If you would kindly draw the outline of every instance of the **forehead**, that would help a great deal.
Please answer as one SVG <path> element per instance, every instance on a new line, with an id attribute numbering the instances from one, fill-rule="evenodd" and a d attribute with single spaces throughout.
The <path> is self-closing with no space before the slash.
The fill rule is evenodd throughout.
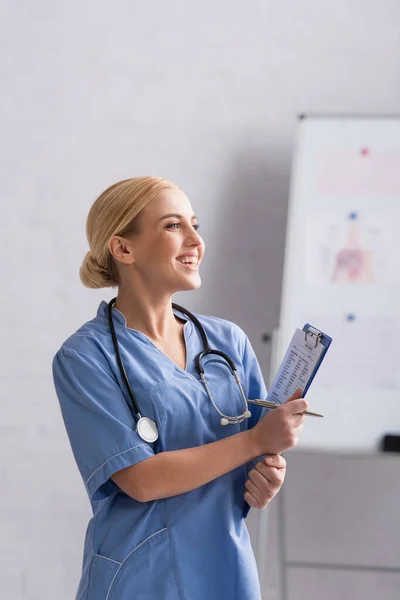
<path id="1" fill-rule="evenodd" d="M 163 191 L 144 209 L 143 214 L 144 217 L 153 218 L 160 218 L 165 215 L 171 213 L 178 214 L 190 218 L 193 216 L 193 210 L 190 201 L 184 192 L 177 188 L 172 188 Z"/>

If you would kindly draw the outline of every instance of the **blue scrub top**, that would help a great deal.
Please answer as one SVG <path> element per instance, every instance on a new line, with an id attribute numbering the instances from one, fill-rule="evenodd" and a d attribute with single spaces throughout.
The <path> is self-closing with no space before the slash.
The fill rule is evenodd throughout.
<path id="1" fill-rule="evenodd" d="M 125 494 L 110 478 L 115 472 L 152 457 L 155 453 L 189 448 L 213 442 L 254 426 L 261 414 L 260 408 L 251 404 L 252 418 L 239 425 L 220 426 L 220 417 L 212 405 L 195 369 L 195 356 L 204 349 L 195 325 L 176 310 L 175 315 L 185 320 L 184 331 L 187 353 L 187 369 L 181 369 L 141 332 L 128 328 L 121 312 L 113 308 L 113 318 L 128 379 L 136 396 L 142 415 L 152 418 L 158 425 L 159 439 L 153 444 L 144 442 L 135 432 L 135 422 L 128 405 L 130 401 L 119 371 L 107 320 L 107 304 L 103 300 L 94 319 L 86 323 L 64 343 L 54 358 L 53 371 L 55 386 L 74 456 L 87 490 L 94 511 L 86 532 L 82 574 L 76 600 L 240 600 L 256 600 L 261 597 L 255 560 L 244 519 L 249 508 L 244 500 L 245 483 L 250 465 L 240 467 L 193 491 L 169 498 L 142 503 Z M 204 326 L 211 346 L 227 353 L 235 361 L 246 396 L 251 399 L 266 398 L 266 390 L 257 360 L 247 337 L 237 325 L 218 318 L 196 315 Z M 205 374 L 213 397 L 222 412 L 234 415 L 243 413 L 243 401 L 229 369 L 218 357 L 209 357 Z"/>

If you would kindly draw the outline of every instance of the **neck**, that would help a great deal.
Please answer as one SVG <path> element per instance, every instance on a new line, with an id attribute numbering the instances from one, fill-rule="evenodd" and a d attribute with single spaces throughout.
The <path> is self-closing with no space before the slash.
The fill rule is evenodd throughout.
<path id="1" fill-rule="evenodd" d="M 114 306 L 124 315 L 127 323 L 127 327 L 140 331 L 146 335 L 151 339 L 157 341 L 165 338 L 170 339 L 180 331 L 182 326 L 180 322 L 175 318 L 172 308 L 172 294 L 167 294 L 161 297 L 155 297 L 154 295 L 143 293 L 139 296 L 130 290 L 120 286 L 118 293 L 117 299 Z"/>

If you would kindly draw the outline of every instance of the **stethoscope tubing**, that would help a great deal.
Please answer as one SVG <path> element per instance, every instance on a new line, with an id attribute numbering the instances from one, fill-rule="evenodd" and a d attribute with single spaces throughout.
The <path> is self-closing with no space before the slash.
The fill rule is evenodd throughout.
<path id="1" fill-rule="evenodd" d="M 251 414 L 248 408 L 248 402 L 246 397 L 238 375 L 236 366 L 232 359 L 224 352 L 211 348 L 204 328 L 197 317 L 180 305 L 172 303 L 172 307 L 185 315 L 193 322 L 201 337 L 204 349 L 195 357 L 195 367 L 204 386 L 208 397 L 217 412 L 221 417 L 221 425 L 242 423 L 245 419 L 249 418 Z M 243 402 L 245 409 L 241 415 L 226 415 L 219 409 L 214 400 L 208 386 L 205 376 L 205 370 L 202 362 L 204 357 L 210 355 L 217 355 L 227 362 L 238 386 Z M 117 298 L 113 298 L 108 304 L 108 322 L 118 365 L 122 378 L 129 395 L 134 411 L 134 417 L 139 425 L 140 420 L 145 419 L 153 424 L 156 429 L 157 426 L 150 419 L 141 415 L 139 407 L 133 391 L 130 385 L 122 359 L 120 352 L 119 345 L 113 322 L 112 310 Z"/>
<path id="2" fill-rule="evenodd" d="M 113 321 L 112 314 L 112 310 L 114 303 L 115 305 L 116 297 L 109 302 L 108 307 L 108 321 L 113 343 L 117 361 L 120 372 L 134 409 L 135 415 L 135 419 L 138 420 L 141 418 L 140 410 L 134 394 L 130 385 L 123 362 L 120 354 L 119 345 L 114 326 Z"/>

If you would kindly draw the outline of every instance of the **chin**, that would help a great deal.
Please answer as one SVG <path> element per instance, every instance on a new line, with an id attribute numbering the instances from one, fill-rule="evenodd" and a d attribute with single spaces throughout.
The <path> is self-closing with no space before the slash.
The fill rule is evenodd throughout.
<path id="1" fill-rule="evenodd" d="M 187 291 L 196 290 L 200 288 L 201 284 L 201 280 L 200 276 L 196 276 L 198 277 L 191 279 L 193 280 L 188 280 L 182 284 L 182 286 L 179 291 Z"/>

